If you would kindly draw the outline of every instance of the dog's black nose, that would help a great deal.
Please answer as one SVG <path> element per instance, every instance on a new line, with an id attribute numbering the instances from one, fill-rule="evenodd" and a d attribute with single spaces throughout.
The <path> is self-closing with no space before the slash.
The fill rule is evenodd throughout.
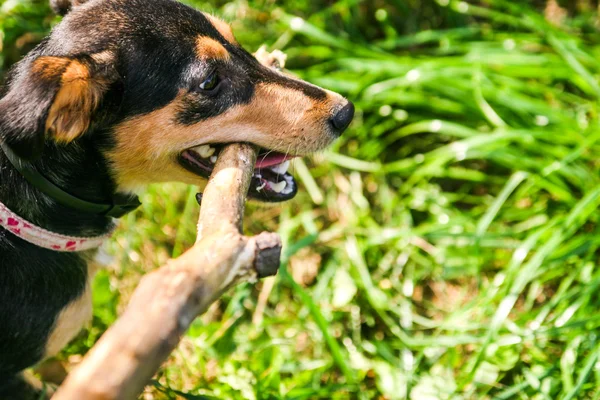
<path id="1" fill-rule="evenodd" d="M 334 116 L 331 119 L 331 123 L 337 135 L 341 135 L 345 131 L 352 121 L 355 112 L 355 108 L 352 102 L 348 101 L 346 105 L 336 112 Z"/>

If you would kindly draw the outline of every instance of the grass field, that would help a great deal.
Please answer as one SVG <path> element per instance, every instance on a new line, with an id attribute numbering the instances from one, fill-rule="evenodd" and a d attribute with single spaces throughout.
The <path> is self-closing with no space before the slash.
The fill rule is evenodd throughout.
<path id="1" fill-rule="evenodd" d="M 276 278 L 234 289 L 198 320 L 146 392 L 145 399 L 596 399 L 600 398 L 600 271 L 597 267 L 600 242 L 600 167 L 599 82 L 600 34 L 596 8 L 588 1 L 571 1 L 569 12 L 540 1 L 367 0 L 234 0 L 190 3 L 229 19 L 241 43 L 253 50 L 263 43 L 289 54 L 288 67 L 307 80 L 345 94 L 356 103 L 359 112 L 351 128 L 330 150 L 296 163 L 293 170 L 301 183 L 301 194 L 281 207 L 248 206 L 246 232 L 279 231 L 285 243 L 283 268 Z M 74 363 L 118 315 L 141 276 L 189 247 L 194 240 L 197 211 L 194 188 L 170 184 L 150 187 L 143 196 L 143 208 L 124 219 L 108 250 L 114 259 L 96 281 L 94 322 L 60 357 Z M 5 67 L 55 22 L 39 2 L 6 0 L 0 8 Z"/>

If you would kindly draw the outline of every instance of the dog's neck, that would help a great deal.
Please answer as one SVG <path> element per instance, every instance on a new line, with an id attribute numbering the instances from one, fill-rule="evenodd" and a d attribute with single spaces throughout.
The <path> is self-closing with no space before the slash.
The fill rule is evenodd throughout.
<path id="1" fill-rule="evenodd" d="M 29 183 L 10 162 L 4 153 L 0 152 L 0 201 L 21 217 L 40 227 L 60 234 L 78 236 L 93 236 L 105 234 L 112 228 L 112 218 L 102 215 L 82 211 L 60 204 Z M 59 147 L 53 144 L 46 145 L 43 156 L 33 164 L 52 182 L 72 194 L 88 201 L 101 202 L 110 201 L 115 193 L 115 186 L 108 172 L 107 163 L 100 153 L 99 146 L 91 140 L 81 140 L 77 145 L 63 146 Z"/>

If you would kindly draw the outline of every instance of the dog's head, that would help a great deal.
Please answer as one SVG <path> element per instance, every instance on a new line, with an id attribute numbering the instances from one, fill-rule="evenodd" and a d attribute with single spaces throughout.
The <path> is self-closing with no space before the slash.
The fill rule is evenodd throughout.
<path id="1" fill-rule="evenodd" d="M 151 182 L 174 181 L 201 184 L 208 177 L 221 145 L 232 142 L 251 142 L 261 147 L 250 195 L 269 202 L 292 198 L 296 189 L 292 176 L 286 173 L 288 158 L 307 154 L 324 148 L 342 133 L 351 122 L 354 112 L 352 104 L 339 95 L 264 66 L 238 44 L 229 26 L 220 20 L 171 0 L 92 0 L 80 5 L 83 1 L 53 0 L 54 9 L 65 12 L 73 8 L 45 41 L 15 67 L 0 105 L 0 136 L 21 157 L 31 159 L 41 156 L 47 146 L 75 146 L 92 141 L 100 150 L 118 190 L 128 190 Z"/>

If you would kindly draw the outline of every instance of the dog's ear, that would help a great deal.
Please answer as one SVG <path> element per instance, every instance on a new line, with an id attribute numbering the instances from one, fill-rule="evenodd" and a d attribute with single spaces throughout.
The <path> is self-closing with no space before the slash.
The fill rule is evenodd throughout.
<path id="1" fill-rule="evenodd" d="M 76 7 L 86 2 L 88 0 L 50 0 L 50 5 L 53 11 L 57 14 L 63 16 L 67 14 L 71 9 Z"/>
<path id="2" fill-rule="evenodd" d="M 18 66 L 11 80 L 6 94 L 0 101 L 0 136 L 13 151 L 23 158 L 32 160 L 40 156 L 46 139 L 64 144 L 69 143 L 82 135 L 89 127 L 93 116 L 105 93 L 118 78 L 113 55 L 109 51 L 91 56 L 65 57 L 41 56 L 32 60 L 26 60 Z"/>

